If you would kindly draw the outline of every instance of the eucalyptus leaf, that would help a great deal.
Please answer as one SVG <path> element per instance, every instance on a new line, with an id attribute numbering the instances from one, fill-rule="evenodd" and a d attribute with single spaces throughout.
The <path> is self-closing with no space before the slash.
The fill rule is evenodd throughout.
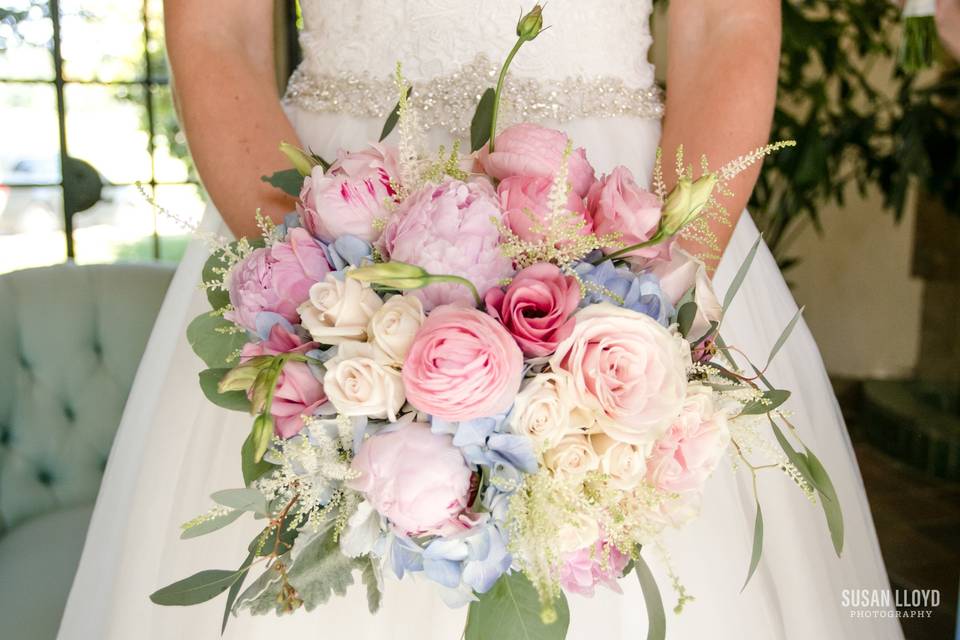
<path id="1" fill-rule="evenodd" d="M 725 294 L 722 309 L 724 313 L 726 312 L 743 282 L 751 266 L 762 240 L 762 234 L 758 236 L 737 272 Z"/>
<path id="2" fill-rule="evenodd" d="M 740 415 L 760 415 L 768 413 L 780 407 L 790 397 L 791 392 L 787 390 L 774 389 L 763 392 L 762 397 L 751 401 L 744 405 L 741 411 Z"/>
<path id="3" fill-rule="evenodd" d="M 242 488 L 238 489 L 228 489 L 218 491 L 211 495 L 212 499 L 219 504 L 242 512 L 249 511 L 263 516 L 267 516 L 268 512 L 266 499 L 260 491 L 250 488 Z"/>
<path id="4" fill-rule="evenodd" d="M 189 606 L 210 600 L 228 589 L 239 579 L 241 572 L 228 570 L 204 570 L 156 591 L 150 595 L 150 599 L 156 604 L 166 606 Z"/>
<path id="5" fill-rule="evenodd" d="M 235 601 L 246 577 L 249 572 L 249 569 L 254 559 L 254 554 L 250 552 L 238 570 L 241 572 L 239 578 L 233 583 L 229 589 L 224 611 L 222 618 L 221 635 L 224 633 Z"/>
<path id="6" fill-rule="evenodd" d="M 648 620 L 647 640 L 664 640 L 666 636 L 666 617 L 660 592 L 652 572 L 647 564 L 640 554 L 639 549 L 635 556 L 634 571 L 638 578 L 644 597 Z"/>
<path id="7" fill-rule="evenodd" d="M 679 309 L 677 313 L 677 318 L 678 328 L 681 335 L 686 338 L 691 330 L 698 308 L 696 303 L 691 301 L 683 304 Z"/>
<path id="8" fill-rule="evenodd" d="M 250 408 L 250 403 L 244 391 L 231 391 L 221 394 L 218 389 L 219 381 L 231 370 L 227 368 L 214 368 L 201 371 L 199 375 L 200 387 L 206 397 L 213 403 L 223 408 L 236 411 L 249 412 Z"/>
<path id="9" fill-rule="evenodd" d="M 245 331 L 237 331 L 236 325 L 220 316 L 209 313 L 205 313 L 198 316 L 187 326 L 187 339 L 192 349 L 204 362 L 209 368 L 222 368 L 236 362 L 238 351 L 248 342 L 248 337 Z"/>
<path id="10" fill-rule="evenodd" d="M 275 466 L 263 460 L 257 462 L 254 458 L 256 445 L 253 439 L 253 431 L 248 435 L 243 444 L 241 450 L 241 466 L 244 483 L 248 486 L 255 480 L 272 470 Z"/>
<path id="11" fill-rule="evenodd" d="M 759 501 L 756 501 L 756 512 L 752 550 L 750 563 L 747 576 L 741 590 L 745 589 L 758 566 L 762 554 L 764 530 L 762 513 Z"/>
<path id="12" fill-rule="evenodd" d="M 809 468 L 806 456 L 794 450 L 782 431 L 773 419 L 770 419 L 770 423 L 774 432 L 775 437 L 788 459 L 798 470 L 804 478 L 812 487 L 816 488 L 816 483 Z"/>
<path id="13" fill-rule="evenodd" d="M 397 124 L 399 120 L 400 102 L 399 99 L 386 119 L 380 135 L 379 140 L 381 142 L 390 134 Z M 412 92 L 413 87 L 411 86 L 406 89 L 406 96 L 408 99 Z"/>
<path id="14" fill-rule="evenodd" d="M 766 369 L 787 340 L 803 313 L 805 307 L 800 307 L 786 326 L 772 348 L 767 360 Z"/>
<path id="15" fill-rule="evenodd" d="M 261 176 L 261 180 L 281 190 L 287 194 L 294 197 L 299 197 L 304 182 L 304 178 L 297 169 L 289 169 L 276 172 L 268 176 L 267 175 Z"/>
<path id="16" fill-rule="evenodd" d="M 479 101 L 471 122 L 471 151 L 474 152 L 478 150 L 489 141 L 492 122 L 496 91 L 492 88 L 488 88 L 482 95 Z"/>
<path id="17" fill-rule="evenodd" d="M 839 499 L 833 484 L 825 468 L 811 450 L 806 449 L 806 457 L 809 469 L 821 498 L 820 502 L 824 511 L 831 537 L 832 542 L 838 557 L 842 554 L 844 542 L 844 523 Z"/>
<path id="18" fill-rule="evenodd" d="M 232 510 L 224 514 L 216 516 L 202 521 L 195 525 L 183 530 L 180 537 L 182 539 L 189 539 L 199 537 L 218 530 L 227 526 L 238 519 L 244 511 Z"/>
<path id="19" fill-rule="evenodd" d="M 557 619 L 548 625 L 541 619 L 542 605 L 537 590 L 522 572 L 516 571 L 509 574 L 504 574 L 486 594 L 479 594 L 479 599 L 469 606 L 464 640 L 564 640 L 569 624 L 569 609 L 563 593 L 555 603 Z"/>

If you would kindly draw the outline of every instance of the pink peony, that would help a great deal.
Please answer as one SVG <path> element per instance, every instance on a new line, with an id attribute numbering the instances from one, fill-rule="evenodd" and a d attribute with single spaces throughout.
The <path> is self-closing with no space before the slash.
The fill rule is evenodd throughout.
<path id="1" fill-rule="evenodd" d="M 319 167 L 315 167 L 311 175 L 305 178 L 297 207 L 306 228 L 315 236 L 326 242 L 331 242 L 342 235 L 352 235 L 369 242 L 375 241 L 379 234 L 374 227 L 374 220 L 386 218 L 389 213 L 385 203 L 396 195 L 391 183 L 399 174 L 395 150 L 383 145 L 370 145 L 367 150 L 359 152 L 338 152 L 338 160 L 325 172 Z"/>
<path id="2" fill-rule="evenodd" d="M 468 182 L 449 180 L 438 186 L 429 185 L 409 197 L 391 217 L 381 239 L 380 249 L 385 259 L 417 265 L 432 274 L 461 276 L 472 282 L 481 295 L 513 273 L 512 263 L 500 251 L 500 234 L 492 220 L 502 218 L 493 189 L 484 181 Z M 471 291 L 462 284 L 439 283 L 411 292 L 423 302 L 426 311 L 442 304 L 459 303 L 476 304 Z"/>
<path id="3" fill-rule="evenodd" d="M 617 581 L 621 576 L 629 561 L 629 555 L 621 553 L 613 544 L 598 541 L 595 545 L 574 551 L 566 555 L 563 564 L 560 568 L 560 585 L 566 591 L 592 597 L 596 585 L 600 584 L 617 593 L 623 593 Z"/>
<path id="4" fill-rule="evenodd" d="M 452 436 L 433 433 L 428 424 L 409 422 L 364 440 L 351 465 L 360 476 L 348 482 L 351 487 L 363 493 L 374 509 L 388 519 L 400 534 L 412 536 L 446 535 L 469 528 L 468 521 L 460 517 L 468 507 L 471 488 L 472 474 L 459 449 L 452 444 Z"/>
<path id="5" fill-rule="evenodd" d="M 535 220 L 542 222 L 549 212 L 548 199 L 553 182 L 550 178 L 522 176 L 517 175 L 505 179 L 498 185 L 498 193 L 507 224 L 514 234 L 526 241 L 537 242 L 543 240 L 543 234 L 534 232 L 532 228 Z M 586 224 L 582 229 L 582 234 L 589 234 L 593 228 L 586 214 L 583 199 L 571 191 L 568 197 L 567 210 L 582 215 Z"/>
<path id="6" fill-rule="evenodd" d="M 632 245 L 650 240 L 659 230 L 661 215 L 661 203 L 658 197 L 636 184 L 631 172 L 626 167 L 618 166 L 608 175 L 604 176 L 592 186 L 587 196 L 587 210 L 592 217 L 594 230 L 599 236 L 616 232 L 620 234 L 620 240 L 624 246 Z M 654 246 L 648 247 L 631 252 L 628 256 L 645 259 L 663 258 L 671 243 L 665 242 Z"/>
<path id="7" fill-rule="evenodd" d="M 542 177 L 552 180 L 561 165 L 569 137 L 563 132 L 530 123 L 522 123 L 507 128 L 496 136 L 493 154 L 488 152 L 488 147 L 483 147 L 478 155 L 478 159 L 487 174 L 501 180 L 514 176 Z M 575 148 L 568 158 L 568 178 L 575 195 L 584 197 L 595 179 L 594 168 L 588 163 L 584 148 Z"/>
<path id="8" fill-rule="evenodd" d="M 475 309 L 453 306 L 441 306 L 433 311 L 419 330 L 407 354 L 403 367 L 403 380 L 408 401 L 419 410 L 448 421 L 461 421 L 499 414 L 510 407 L 520 387 L 523 364 L 523 356 L 515 341 L 503 327 L 489 316 Z"/>
<path id="9" fill-rule="evenodd" d="M 485 296 L 487 312 L 503 324 L 514 338 L 526 356 L 535 357 L 547 356 L 571 333 L 574 323 L 572 315 L 580 301 L 580 286 L 576 278 L 565 275 L 554 264 L 540 263 L 526 268 L 517 274 L 505 291 L 499 288 L 490 289 Z"/>
<path id="10" fill-rule="evenodd" d="M 702 385 L 691 385 L 679 416 L 667 431 L 655 444 L 647 465 L 647 479 L 654 486 L 668 492 L 678 492 L 699 491 L 718 464 L 730 441 L 727 412 L 716 407 L 713 393 L 710 388 Z"/>
<path id="11" fill-rule="evenodd" d="M 274 312 L 291 322 L 298 322 L 297 307 L 309 298 L 310 286 L 323 279 L 330 269 L 322 246 L 303 229 L 295 228 L 289 231 L 286 241 L 276 243 L 269 247 L 256 249 L 234 267 L 229 274 L 229 295 L 232 308 L 224 317 L 251 331 L 256 331 L 256 318 L 261 311 Z"/>
<path id="12" fill-rule="evenodd" d="M 598 426 L 612 439 L 631 444 L 644 444 L 656 439 L 672 424 L 683 405 L 687 384 L 687 370 L 691 363 L 689 347 L 685 342 L 645 314 L 606 303 L 587 306 L 576 314 L 576 324 L 570 336 L 559 345 L 549 362 L 551 370 L 571 373 L 571 388 L 576 403 L 605 417 Z"/>
<path id="13" fill-rule="evenodd" d="M 274 419 L 275 433 L 282 438 L 289 438 L 300 432 L 304 426 L 302 416 L 311 415 L 327 401 L 321 382 L 315 377 L 306 363 L 287 361 L 278 377 L 271 407 L 271 414 Z M 293 352 L 304 353 L 316 347 L 316 343 L 306 342 L 297 335 L 288 331 L 278 322 L 271 329 L 268 340 L 258 343 L 249 343 L 242 349 L 241 362 L 245 362 L 254 357 L 259 356 Z"/>

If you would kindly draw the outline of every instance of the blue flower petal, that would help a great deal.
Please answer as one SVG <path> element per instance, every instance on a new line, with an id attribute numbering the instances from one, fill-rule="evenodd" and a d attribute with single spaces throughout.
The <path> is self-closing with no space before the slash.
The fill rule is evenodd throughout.
<path id="1" fill-rule="evenodd" d="M 487 447 L 501 456 L 506 461 L 515 467 L 526 473 L 535 473 L 538 468 L 537 458 L 530 439 L 526 437 L 512 434 L 493 434 L 488 440 Z"/>

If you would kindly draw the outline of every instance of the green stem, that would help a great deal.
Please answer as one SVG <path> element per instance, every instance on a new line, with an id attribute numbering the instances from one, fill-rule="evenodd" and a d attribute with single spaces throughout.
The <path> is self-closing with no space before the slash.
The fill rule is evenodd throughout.
<path id="1" fill-rule="evenodd" d="M 478 290 L 472 282 L 465 278 L 453 275 L 431 275 L 426 278 L 425 285 L 432 283 L 455 283 L 468 287 L 473 295 L 478 306 L 482 306 L 483 302 Z"/>
<path id="2" fill-rule="evenodd" d="M 602 255 L 594 260 L 592 264 L 596 265 L 608 260 L 614 260 L 629 254 L 634 251 L 659 244 L 663 239 L 663 234 L 659 230 L 653 237 L 646 241 L 625 247 L 607 255 Z"/>
<path id="3" fill-rule="evenodd" d="M 489 153 L 493 153 L 494 149 L 494 141 L 497 129 L 497 122 L 503 86 L 507 71 L 513 59 L 525 41 L 525 38 L 520 37 L 510 52 L 501 68 L 495 92 L 491 121 L 491 127 L 488 148 Z"/>

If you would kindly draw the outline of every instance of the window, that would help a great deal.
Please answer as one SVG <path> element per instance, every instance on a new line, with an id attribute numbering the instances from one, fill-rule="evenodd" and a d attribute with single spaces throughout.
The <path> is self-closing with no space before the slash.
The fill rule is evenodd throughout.
<path id="1" fill-rule="evenodd" d="M 0 272 L 74 259 L 83 263 L 123 260 L 179 260 L 189 236 L 177 223 L 158 214 L 151 201 L 188 220 L 199 220 L 205 203 L 174 114 L 163 47 L 162 0 L 0 0 Z"/>

